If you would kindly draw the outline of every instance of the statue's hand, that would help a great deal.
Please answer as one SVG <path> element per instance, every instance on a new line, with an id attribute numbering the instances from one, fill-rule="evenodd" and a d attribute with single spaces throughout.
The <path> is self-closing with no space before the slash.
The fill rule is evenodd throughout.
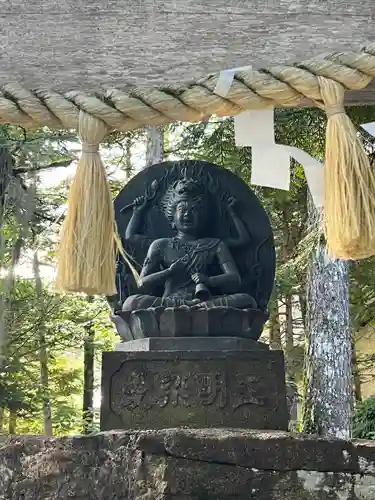
<path id="1" fill-rule="evenodd" d="M 147 203 L 148 200 L 143 196 L 142 196 L 135 198 L 135 200 L 133 202 L 133 210 L 142 210 L 146 207 Z"/>
<path id="2" fill-rule="evenodd" d="M 185 272 L 187 270 L 188 260 L 187 256 L 185 256 L 172 263 L 170 267 L 169 266 L 169 271 L 173 274 L 177 274 L 183 272 Z"/>
<path id="3" fill-rule="evenodd" d="M 205 275 L 200 273 L 194 273 L 191 277 L 192 281 L 196 284 L 203 284 L 207 286 L 208 286 L 209 282 L 209 278 Z"/>

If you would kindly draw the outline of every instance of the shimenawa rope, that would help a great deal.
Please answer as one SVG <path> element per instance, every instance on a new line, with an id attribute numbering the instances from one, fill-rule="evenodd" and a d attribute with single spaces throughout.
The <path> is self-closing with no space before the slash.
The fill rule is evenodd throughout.
<path id="1" fill-rule="evenodd" d="M 294 107 L 302 105 L 312 105 L 325 110 L 328 118 L 326 148 L 324 226 L 329 250 L 332 256 L 350 259 L 356 259 L 375 254 L 375 177 L 356 132 L 344 109 L 344 89 L 363 89 L 375 75 L 375 44 L 366 46 L 360 53 L 345 52 L 314 58 L 292 66 L 282 65 L 260 70 L 248 69 L 236 72 L 230 91 L 224 99 L 214 93 L 219 74 L 211 75 L 186 86 L 158 89 L 135 89 L 129 92 L 116 89 L 104 90 L 100 93 L 86 93 L 74 91 L 63 94 L 48 90 L 28 90 L 16 83 L 4 85 L 0 92 L 0 122 L 21 125 L 25 128 L 47 126 L 53 128 L 77 128 L 84 148 L 69 195 L 67 216 L 63 226 L 57 280 L 58 286 L 66 290 L 111 294 L 115 292 L 114 277 L 117 234 L 115 228 L 113 206 L 104 169 L 99 152 L 99 144 L 111 130 L 128 130 L 149 125 L 162 125 L 177 121 L 200 121 L 214 114 L 221 116 L 235 115 L 245 110 L 271 107 Z"/>

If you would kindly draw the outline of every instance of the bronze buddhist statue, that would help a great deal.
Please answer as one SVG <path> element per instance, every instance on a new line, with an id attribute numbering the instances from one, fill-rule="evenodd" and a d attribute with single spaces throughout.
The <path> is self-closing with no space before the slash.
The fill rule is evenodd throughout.
<path id="1" fill-rule="evenodd" d="M 207 326 L 208 335 L 235 335 L 257 339 L 268 316 L 266 307 L 272 291 L 275 268 L 275 259 L 273 237 L 268 218 L 258 199 L 243 181 L 227 170 L 205 162 L 184 161 L 166 163 L 153 166 L 140 172 L 122 190 L 115 202 L 116 219 L 128 256 L 139 271 L 139 280 L 134 279 L 133 274 L 120 256 L 117 276 L 118 294 L 114 307 L 114 319 L 120 335 L 126 340 L 147 336 L 179 336 L 178 327 L 165 327 L 168 322 L 160 320 L 161 315 L 183 315 L 193 325 L 197 315 L 204 311 L 211 326 Z M 228 313 L 234 321 L 226 322 L 219 319 L 228 317 Z M 196 331 L 191 331 L 190 335 L 202 335 Z M 237 331 L 228 332 L 231 327 Z"/>
<path id="2" fill-rule="evenodd" d="M 236 264 L 226 243 L 219 239 L 206 236 L 209 210 L 209 196 L 204 187 L 193 180 L 185 177 L 170 187 L 165 196 L 164 212 L 176 234 L 174 237 L 156 239 L 150 246 L 140 275 L 141 279 L 140 288 L 144 295 L 137 294 L 126 299 L 122 310 L 146 309 L 150 307 L 172 307 L 187 306 L 193 309 L 221 306 L 243 309 L 257 306 L 254 298 L 245 293 L 237 293 L 242 281 Z M 165 290 L 160 298 L 155 293 L 160 286 Z M 210 271 L 216 267 L 220 270 L 220 274 L 212 275 Z"/>

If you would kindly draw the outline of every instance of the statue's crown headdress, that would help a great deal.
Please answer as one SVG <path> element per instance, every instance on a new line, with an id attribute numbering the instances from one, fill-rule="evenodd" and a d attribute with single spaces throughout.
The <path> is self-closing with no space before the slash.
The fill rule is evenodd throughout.
<path id="1" fill-rule="evenodd" d="M 206 191 L 204 185 L 193 178 L 188 172 L 186 168 L 182 169 L 180 179 L 171 184 L 167 190 L 164 197 L 163 203 L 162 203 L 164 211 L 168 218 L 172 218 L 173 208 L 178 202 L 190 199 L 202 199 L 206 195 Z"/>
<path id="2" fill-rule="evenodd" d="M 203 185 L 189 175 L 187 168 L 183 168 L 181 172 L 181 179 L 174 183 L 173 187 L 172 187 L 175 192 L 175 196 L 188 197 L 192 197 L 199 196 L 203 195 L 205 191 Z"/>

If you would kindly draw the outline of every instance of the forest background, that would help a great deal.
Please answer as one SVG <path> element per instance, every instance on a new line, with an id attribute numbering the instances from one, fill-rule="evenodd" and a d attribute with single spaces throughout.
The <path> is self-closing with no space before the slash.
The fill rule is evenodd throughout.
<path id="1" fill-rule="evenodd" d="M 101 352 L 112 349 L 118 340 L 110 318 L 110 309 L 104 297 L 56 294 L 53 288 L 58 233 L 65 214 L 68 189 L 80 149 L 78 138 L 73 131 L 51 131 L 45 128 L 30 132 L 14 126 L 0 126 L 0 252 L 1 256 L 0 335 L 0 433 L 61 435 L 96 432 L 99 426 Z M 303 402 L 294 428 L 319 433 L 313 394 L 317 393 L 319 383 L 314 376 L 314 343 L 336 338 L 342 333 L 343 321 L 328 322 L 326 313 L 317 326 L 311 318 L 317 294 L 311 293 L 321 285 L 310 266 L 319 259 L 324 243 L 309 196 L 306 180 L 302 166 L 293 162 L 290 192 L 252 186 L 267 210 L 274 230 L 277 255 L 277 272 L 275 289 L 270 305 L 270 318 L 262 338 L 273 349 L 284 349 L 287 379 L 291 394 Z M 331 274 L 339 301 L 342 296 L 342 313 L 348 320 L 347 348 L 351 356 L 350 366 L 331 364 L 335 377 L 343 377 L 355 412 L 354 433 L 362 437 L 375 437 L 375 410 L 372 366 L 375 354 L 375 257 L 346 265 L 335 261 L 321 279 L 327 280 L 327 272 Z M 250 185 L 251 167 L 251 149 L 235 147 L 233 118 L 213 120 L 197 124 L 176 124 L 158 132 L 164 159 L 205 159 L 228 168 Z M 111 134 L 103 146 L 103 156 L 114 197 L 127 181 L 150 160 L 150 131 Z M 320 160 L 324 158 L 325 116 L 318 109 L 276 110 L 276 141 L 303 149 Z M 360 130 L 359 124 L 375 121 L 375 107 L 350 108 L 350 115 L 362 136 L 371 161 L 375 158 L 375 139 Z M 342 270 L 339 281 L 333 279 L 338 269 Z M 332 306 L 327 296 L 325 312 Z M 349 313 L 344 302 L 348 291 Z"/>

